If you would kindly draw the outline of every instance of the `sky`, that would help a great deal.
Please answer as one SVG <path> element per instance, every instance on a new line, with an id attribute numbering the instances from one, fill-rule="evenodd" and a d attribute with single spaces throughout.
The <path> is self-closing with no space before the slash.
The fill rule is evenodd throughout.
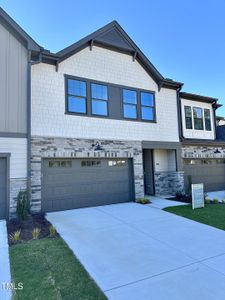
<path id="1" fill-rule="evenodd" d="M 184 83 L 183 91 L 219 98 L 219 103 L 224 104 L 223 108 L 218 109 L 217 114 L 225 117 L 225 0 L 140 0 L 136 1 L 132 0 L 42 0 L 37 1 L 27 0 L 0 0 L 0 6 L 40 45 L 53 52 L 57 52 L 112 21 L 116 19 L 123 28 L 163 76 Z"/>

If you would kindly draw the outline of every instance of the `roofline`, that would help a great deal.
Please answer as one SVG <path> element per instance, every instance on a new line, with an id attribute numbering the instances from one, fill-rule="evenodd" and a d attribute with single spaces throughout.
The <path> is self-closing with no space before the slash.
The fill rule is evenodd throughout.
<path id="1" fill-rule="evenodd" d="M 182 98 L 195 101 L 199 101 L 203 102 L 214 103 L 218 101 L 218 98 L 216 98 L 205 96 L 200 95 L 196 94 L 189 93 L 185 92 L 180 92 L 180 98 Z"/>
<path id="2" fill-rule="evenodd" d="M 225 146 L 225 140 L 216 140 L 218 139 L 212 140 L 208 140 L 192 139 L 185 139 L 182 141 L 182 145 L 193 145 L 200 146 L 198 145 L 207 146 L 211 146 L 209 145 L 218 146 Z"/>
<path id="3" fill-rule="evenodd" d="M 18 25 L 2 8 L 1 6 L 0 9 L 0 23 L 9 30 L 11 30 L 15 37 L 19 39 L 20 40 L 24 41 L 26 46 L 28 50 L 31 50 L 39 52 L 42 47 L 41 47 Z"/>

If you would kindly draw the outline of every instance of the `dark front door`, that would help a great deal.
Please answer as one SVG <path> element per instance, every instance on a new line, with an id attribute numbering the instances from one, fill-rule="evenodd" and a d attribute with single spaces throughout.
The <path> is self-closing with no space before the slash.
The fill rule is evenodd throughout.
<path id="1" fill-rule="evenodd" d="M 6 217 L 6 182 L 6 159 L 4 158 L 0 158 L 0 219 L 5 219 Z"/>
<path id="2" fill-rule="evenodd" d="M 52 211 L 65 210 L 84 207 L 111 204 L 132 201 L 133 199 L 133 186 L 131 160 L 129 159 L 104 159 L 100 158 L 88 159 L 84 158 L 84 159 L 47 159 L 43 160 L 42 200 L 42 211 Z"/>
<path id="3" fill-rule="evenodd" d="M 148 195 L 153 195 L 154 193 L 154 184 L 153 167 L 153 150 L 149 149 L 145 149 L 144 151 L 143 149 L 143 159 L 144 173 L 144 177 L 145 193 Z"/>

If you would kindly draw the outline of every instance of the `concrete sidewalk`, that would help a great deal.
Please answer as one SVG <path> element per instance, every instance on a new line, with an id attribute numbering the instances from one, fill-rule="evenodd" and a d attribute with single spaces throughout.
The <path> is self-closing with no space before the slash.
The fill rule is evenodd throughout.
<path id="1" fill-rule="evenodd" d="M 118 204 L 59 212 L 48 213 L 47 218 L 57 229 L 60 234 L 84 266 L 91 276 L 105 293 L 109 299 L 122 300 L 126 299 L 133 300 L 147 299 L 154 300 L 225 300 L 225 232 L 221 230 L 180 217 L 150 206 L 133 203 Z"/>
<path id="2" fill-rule="evenodd" d="M 11 281 L 10 268 L 9 258 L 8 243 L 7 234 L 6 221 L 2 220 L 0 220 L 0 300 L 6 300 L 11 299 L 11 292 L 5 289 L 4 288 L 4 283 L 10 283 Z"/>

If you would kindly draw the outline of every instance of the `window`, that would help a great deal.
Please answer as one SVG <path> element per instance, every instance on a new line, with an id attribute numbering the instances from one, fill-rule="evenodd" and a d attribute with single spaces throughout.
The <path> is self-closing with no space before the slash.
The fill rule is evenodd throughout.
<path id="1" fill-rule="evenodd" d="M 125 160 L 109 160 L 108 162 L 108 166 L 111 167 L 117 166 L 120 167 L 125 166 L 126 162 Z"/>
<path id="2" fill-rule="evenodd" d="M 190 106 L 186 106 L 184 107 L 185 113 L 185 117 L 186 129 L 192 129 L 192 110 Z"/>
<path id="3" fill-rule="evenodd" d="M 203 110 L 204 109 L 195 107 L 193 108 L 194 124 L 194 128 L 197 130 L 203 130 Z"/>
<path id="4" fill-rule="evenodd" d="M 208 109 L 204 109 L 204 114 L 205 128 L 206 131 L 211 131 L 211 125 L 210 110 Z"/>
<path id="5" fill-rule="evenodd" d="M 86 93 L 86 82 L 78 80 L 71 79 L 67 79 L 67 108 L 68 112 L 84 114 L 86 114 L 86 100 L 87 102 Z"/>
<path id="6" fill-rule="evenodd" d="M 52 160 L 50 161 L 49 162 L 49 168 L 68 168 L 72 167 L 72 161 L 70 160 Z"/>
<path id="7" fill-rule="evenodd" d="M 132 90 L 124 89 L 123 90 L 123 109 L 124 117 L 127 118 L 133 119 L 137 119 L 137 92 Z"/>
<path id="8" fill-rule="evenodd" d="M 154 121 L 155 119 L 155 108 L 154 99 L 154 95 L 153 93 L 145 92 L 141 92 L 141 119 L 143 120 Z"/>
<path id="9" fill-rule="evenodd" d="M 91 87 L 92 109 L 92 114 L 94 115 L 107 116 L 108 114 L 108 91 L 107 86 L 99 84 L 91 83 Z"/>
<path id="10" fill-rule="evenodd" d="M 84 167 L 94 167 L 99 166 L 101 165 L 101 161 L 99 160 L 87 160 L 85 161 L 81 161 L 81 166 Z"/>

